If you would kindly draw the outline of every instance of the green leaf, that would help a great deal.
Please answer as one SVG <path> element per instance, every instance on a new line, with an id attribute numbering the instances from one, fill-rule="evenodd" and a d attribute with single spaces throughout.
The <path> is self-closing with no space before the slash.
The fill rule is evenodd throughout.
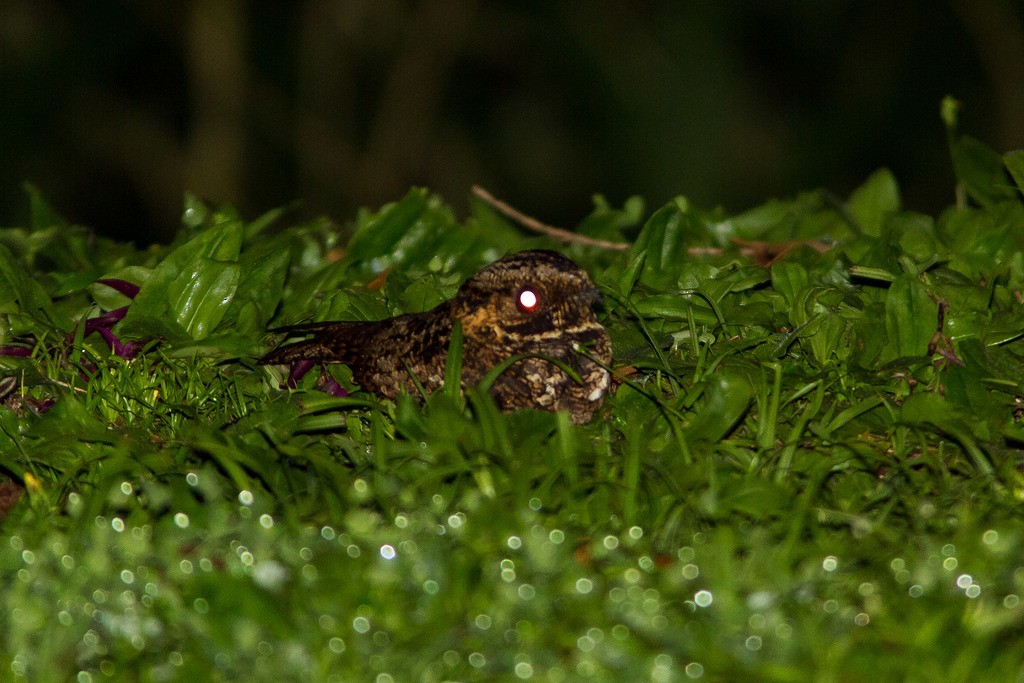
<path id="1" fill-rule="evenodd" d="M 927 290 L 915 276 L 904 274 L 896 278 L 887 292 L 885 304 L 885 326 L 889 341 L 889 359 L 905 357 L 924 356 L 930 341 L 936 331 L 938 306 L 929 295 Z"/>
<path id="2" fill-rule="evenodd" d="M 880 169 L 871 175 L 860 187 L 853 191 L 847 203 L 848 208 L 865 234 L 876 237 L 880 235 L 886 217 L 900 210 L 900 194 L 896 179 L 888 169 Z"/>
<path id="3" fill-rule="evenodd" d="M 233 328 L 242 333 L 261 333 L 266 327 L 280 301 L 291 260 L 287 237 L 276 238 L 262 241 L 244 250 L 238 260 L 239 274 L 238 286 L 221 322 L 222 331 Z"/>
<path id="4" fill-rule="evenodd" d="M 349 243 L 348 250 L 351 257 L 358 261 L 375 261 L 374 271 L 378 273 L 401 259 L 398 247 L 403 241 L 416 241 L 423 238 L 427 225 L 419 220 L 427 207 L 428 194 L 425 189 L 417 188 L 412 190 L 400 201 L 387 205 L 363 223 Z"/>
<path id="5" fill-rule="evenodd" d="M 771 280 L 773 288 L 782 295 L 791 306 L 798 300 L 800 293 L 809 285 L 809 277 L 807 269 L 799 263 L 787 261 L 777 261 L 771 267 Z"/>
<path id="6" fill-rule="evenodd" d="M 1013 178 L 1019 190 L 1024 194 L 1024 150 L 1015 150 L 1004 155 L 1003 160 L 1006 167 Z"/>
<path id="7" fill-rule="evenodd" d="M 43 289 L 21 266 L 7 247 L 0 243 L 0 314 L 22 313 L 32 318 L 41 317 L 52 320 L 52 302 Z"/>
<path id="8" fill-rule="evenodd" d="M 686 235 L 697 230 L 696 220 L 686 200 L 680 197 L 653 214 L 644 225 L 639 236 L 627 253 L 627 262 L 635 263 L 641 253 L 646 253 L 640 272 L 640 281 L 649 286 L 657 288 L 665 287 L 679 280 L 682 267 L 686 259 L 685 248 Z"/>
<path id="9" fill-rule="evenodd" d="M 969 136 L 963 136 L 952 144 L 951 151 L 954 171 L 958 179 L 972 199 L 982 206 L 990 206 L 996 203 L 1017 197 L 1017 189 L 1012 186 L 1003 157 L 980 141 Z"/>
<path id="10" fill-rule="evenodd" d="M 200 340 L 213 331 L 225 315 L 238 287 L 240 272 L 238 261 L 241 246 L 243 226 L 240 221 L 225 221 L 206 230 L 171 252 L 155 269 L 134 300 L 120 326 L 123 332 L 139 336 L 149 336 L 168 332 L 167 325 L 153 326 L 153 321 L 163 318 L 184 330 L 192 339 Z"/>
<path id="11" fill-rule="evenodd" d="M 30 198 L 31 226 L 33 232 L 41 232 L 54 227 L 67 227 L 67 222 L 48 202 L 37 187 L 30 183 L 26 183 L 24 187 Z"/>
<path id="12" fill-rule="evenodd" d="M 711 376 L 706 383 L 703 397 L 695 417 L 686 428 L 687 441 L 699 440 L 716 443 L 726 435 L 749 408 L 754 396 L 753 384 L 746 374 L 738 370 L 723 370 Z"/>

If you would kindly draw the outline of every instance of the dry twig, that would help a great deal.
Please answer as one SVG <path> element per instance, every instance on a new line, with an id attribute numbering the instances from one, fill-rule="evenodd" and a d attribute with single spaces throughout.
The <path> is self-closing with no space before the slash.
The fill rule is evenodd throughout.
<path id="1" fill-rule="evenodd" d="M 572 242 L 600 248 L 620 251 L 628 249 L 629 243 L 614 242 L 592 238 L 560 228 L 545 224 L 523 213 L 506 203 L 496 198 L 485 189 L 479 186 L 472 186 L 472 192 L 477 196 L 507 217 L 526 228 L 564 242 Z"/>

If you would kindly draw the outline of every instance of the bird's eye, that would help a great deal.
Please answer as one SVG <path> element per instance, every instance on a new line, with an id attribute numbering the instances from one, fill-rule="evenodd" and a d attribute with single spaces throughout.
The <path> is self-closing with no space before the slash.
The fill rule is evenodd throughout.
<path id="1" fill-rule="evenodd" d="M 541 302 L 537 293 L 534 289 L 528 287 L 520 290 L 517 295 L 516 300 L 516 304 L 520 311 L 528 313 L 535 311 Z"/>

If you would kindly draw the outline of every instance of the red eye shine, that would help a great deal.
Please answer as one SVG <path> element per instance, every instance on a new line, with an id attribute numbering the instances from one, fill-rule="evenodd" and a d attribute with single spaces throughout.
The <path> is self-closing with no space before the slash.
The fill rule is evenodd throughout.
<path id="1" fill-rule="evenodd" d="M 539 296 L 531 289 L 527 288 L 520 291 L 517 297 L 517 305 L 519 309 L 525 312 L 530 312 L 535 310 L 539 303 Z"/>

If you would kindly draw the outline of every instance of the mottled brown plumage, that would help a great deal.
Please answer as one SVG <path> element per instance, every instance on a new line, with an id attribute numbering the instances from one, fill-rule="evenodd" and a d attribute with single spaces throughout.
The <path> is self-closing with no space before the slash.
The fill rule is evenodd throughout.
<path id="1" fill-rule="evenodd" d="M 517 253 L 494 262 L 467 280 L 453 298 L 426 312 L 407 314 L 376 322 L 322 322 L 285 328 L 291 335 L 312 335 L 308 339 L 283 346 L 269 353 L 262 361 L 271 365 L 305 360 L 347 363 L 360 387 L 393 400 L 401 391 L 416 392 L 412 374 L 428 393 L 443 384 L 445 364 L 454 323 L 460 321 L 463 335 L 462 386 L 477 385 L 491 368 L 516 355 L 531 354 L 558 359 L 576 371 L 582 381 L 578 383 L 554 363 L 534 356 L 514 362 L 493 384 L 490 392 L 501 409 L 533 408 L 568 411 L 576 423 L 588 422 L 610 388 L 610 374 L 586 355 L 607 366 L 611 361 L 611 343 L 606 331 L 597 320 L 592 306 L 601 298 L 589 275 L 570 259 L 554 251 L 536 250 Z"/>

